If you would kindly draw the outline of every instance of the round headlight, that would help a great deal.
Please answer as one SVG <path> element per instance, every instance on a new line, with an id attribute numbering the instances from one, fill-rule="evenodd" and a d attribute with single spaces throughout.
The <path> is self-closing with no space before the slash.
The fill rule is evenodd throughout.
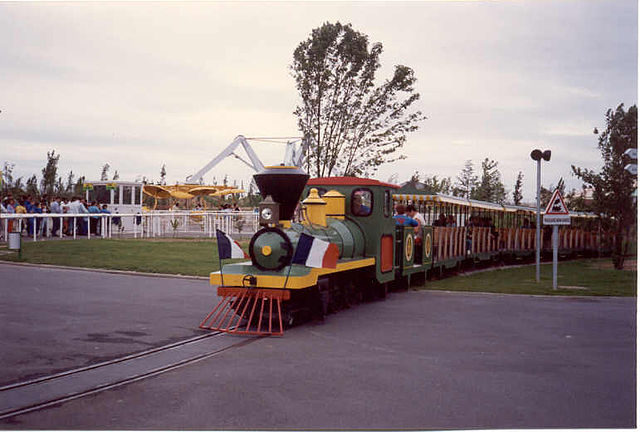
<path id="1" fill-rule="evenodd" d="M 270 220 L 271 219 L 273 214 L 272 209 L 268 208 L 264 208 L 261 212 L 261 217 L 266 220 Z"/>

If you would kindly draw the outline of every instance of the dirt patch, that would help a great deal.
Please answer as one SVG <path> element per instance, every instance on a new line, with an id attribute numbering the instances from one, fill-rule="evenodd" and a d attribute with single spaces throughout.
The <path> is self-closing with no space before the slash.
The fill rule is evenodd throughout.
<path id="1" fill-rule="evenodd" d="M 613 263 L 610 259 L 605 261 L 600 261 L 593 264 L 592 263 L 592 267 L 599 269 L 606 269 L 610 270 L 614 269 Z M 628 271 L 637 271 L 637 259 L 626 259 L 624 263 L 623 270 Z"/>

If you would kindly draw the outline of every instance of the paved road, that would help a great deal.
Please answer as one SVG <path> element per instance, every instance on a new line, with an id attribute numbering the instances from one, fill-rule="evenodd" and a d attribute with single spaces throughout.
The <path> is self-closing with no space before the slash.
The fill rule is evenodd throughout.
<path id="1" fill-rule="evenodd" d="M 393 293 L 386 301 L 367 304 L 330 316 L 324 324 L 308 325 L 288 330 L 283 338 L 263 338 L 189 366 L 162 375 L 40 411 L 5 420 L 0 427 L 15 429 L 150 429 L 386 428 L 390 429 L 634 427 L 636 399 L 635 376 L 636 298 L 557 298 L 430 292 Z M 200 318 L 204 305 L 176 303 L 177 295 L 172 304 L 167 304 L 164 312 L 172 317 L 168 322 L 144 330 L 155 341 L 193 334 L 189 326 Z M 69 314 L 81 322 L 93 321 L 100 328 L 110 307 L 99 306 L 128 291 L 115 288 L 109 296 L 96 289 L 73 303 L 94 304 L 95 312 L 77 317 L 77 310 L 59 307 L 60 319 Z M 136 331 L 141 320 L 152 325 L 157 310 L 133 302 L 128 313 L 120 312 L 117 324 L 112 322 L 99 331 L 113 336 L 115 331 Z M 157 288 L 159 279 L 118 276 L 117 282 L 145 292 L 142 303 L 163 304 L 171 290 Z M 186 296 L 207 299 L 209 291 L 196 281 L 173 281 Z M 61 333 L 58 340 L 78 353 L 87 348 L 74 335 Z M 66 281 L 80 277 L 81 272 L 60 272 L 59 278 Z M 111 279 L 113 275 L 92 274 L 91 279 Z M 14 272 L 0 265 L 0 277 Z M 75 290 L 63 297 L 70 298 L 81 293 Z M 136 343 L 121 343 L 135 349 Z"/>
<path id="2" fill-rule="evenodd" d="M 59 371 L 91 364 L 204 333 L 197 328 L 199 322 L 217 302 L 215 291 L 205 280 L 137 276 L 28 266 L 19 266 L 0 263 L 0 341 L 2 345 L 0 352 L 0 385 Z"/>

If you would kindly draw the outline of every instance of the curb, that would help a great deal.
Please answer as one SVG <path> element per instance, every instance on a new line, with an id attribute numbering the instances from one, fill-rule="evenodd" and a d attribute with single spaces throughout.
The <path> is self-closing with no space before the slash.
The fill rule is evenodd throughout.
<path id="1" fill-rule="evenodd" d="M 79 271 L 105 273 L 149 277 L 170 278 L 174 278 L 196 280 L 209 280 L 209 277 L 174 274 L 150 273 L 109 269 L 93 268 L 62 266 L 46 264 L 20 263 L 20 262 L 4 261 L 0 260 L 0 265 L 4 264 L 9 265 L 28 267 L 33 267 L 53 269 Z"/>

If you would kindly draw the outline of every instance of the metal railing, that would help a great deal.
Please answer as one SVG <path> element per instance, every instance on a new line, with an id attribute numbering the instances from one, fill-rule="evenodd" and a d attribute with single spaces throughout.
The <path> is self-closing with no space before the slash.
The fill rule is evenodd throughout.
<path id="1" fill-rule="evenodd" d="M 0 214 L 0 241 L 6 242 L 10 231 L 26 232 L 26 236 L 36 241 L 53 237 L 82 238 L 106 238 L 123 237 L 144 238 L 167 237 L 214 237 L 216 228 L 232 235 L 251 236 L 259 229 L 258 214 L 252 211 L 232 212 L 202 211 L 157 211 L 137 213 L 110 214 L 106 213 L 92 214 L 49 213 L 39 214 Z"/>

